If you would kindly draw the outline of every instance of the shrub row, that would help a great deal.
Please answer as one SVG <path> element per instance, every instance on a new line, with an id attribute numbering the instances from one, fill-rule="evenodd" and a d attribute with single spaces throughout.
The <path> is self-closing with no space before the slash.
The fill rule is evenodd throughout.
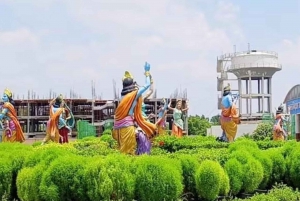
<path id="1" fill-rule="evenodd" d="M 300 187 L 300 177 L 298 173 L 300 168 L 300 146 L 294 141 L 285 143 L 282 147 L 261 150 L 256 142 L 243 139 L 230 144 L 228 148 L 210 149 L 200 148 L 193 150 L 181 149 L 174 153 L 169 153 L 160 148 L 155 148 L 156 155 L 133 157 L 123 155 L 110 148 L 113 145 L 98 138 L 87 138 L 76 142 L 63 145 L 53 144 L 41 146 L 30 146 L 19 144 L 0 144 L 0 153 L 3 157 L 0 161 L 0 195 L 7 194 L 10 199 L 18 199 L 26 201 L 92 200 L 156 200 L 176 200 L 185 195 L 189 195 L 195 198 L 199 197 L 208 200 L 213 200 L 219 196 L 236 195 L 243 193 L 253 193 L 257 189 L 269 189 L 277 182 L 284 182 L 294 187 Z M 203 140 L 211 141 L 210 137 Z"/>
<path id="2" fill-rule="evenodd" d="M 203 136 L 189 137 L 178 138 L 171 136 L 161 136 L 163 137 L 159 137 L 155 138 L 154 145 L 156 147 L 158 147 L 172 153 L 183 149 L 190 149 L 209 148 L 209 149 L 213 148 L 217 149 L 222 148 L 228 148 L 229 144 L 227 143 L 216 141 L 217 140 L 213 137 L 207 137 Z M 260 149 L 266 149 L 279 147 L 283 146 L 284 142 L 266 141 L 257 141 L 256 143 Z M 242 140 L 245 138 L 240 138 L 236 141 Z"/>

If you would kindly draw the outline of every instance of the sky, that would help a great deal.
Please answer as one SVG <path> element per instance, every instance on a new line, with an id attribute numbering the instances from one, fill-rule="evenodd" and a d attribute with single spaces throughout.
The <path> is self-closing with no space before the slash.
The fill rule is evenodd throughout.
<path id="1" fill-rule="evenodd" d="M 300 28 L 299 24 L 300 14 L 300 0 L 276 1 L 267 0 L 263 1 L 254 0 L 248 1 L 224 0 L 120 0 L 0 0 L 0 67 L 1 71 L 0 88 L 9 88 L 15 95 L 20 97 L 27 96 L 28 90 L 35 92 L 40 97 L 48 98 L 50 89 L 56 93 L 69 94 L 70 88 L 82 97 L 92 98 L 91 81 L 95 82 L 96 94 L 104 99 L 113 99 L 113 79 L 120 91 L 122 87 L 121 80 L 125 70 L 130 71 L 141 86 L 144 82 L 144 64 L 147 60 L 151 65 L 151 72 L 158 97 L 168 97 L 176 90 L 187 90 L 190 108 L 189 114 L 203 114 L 207 116 L 212 116 L 218 114 L 217 103 L 217 74 L 216 70 L 217 56 L 232 52 L 234 44 L 237 51 L 246 51 L 250 42 L 251 49 L 274 51 L 278 52 L 280 62 L 282 66 L 282 71 L 276 73 L 273 78 L 273 107 L 279 105 L 284 99 L 290 88 L 300 83 Z"/>

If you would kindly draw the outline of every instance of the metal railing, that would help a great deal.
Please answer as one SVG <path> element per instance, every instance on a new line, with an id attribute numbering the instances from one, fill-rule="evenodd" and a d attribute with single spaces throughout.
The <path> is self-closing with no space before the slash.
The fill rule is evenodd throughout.
<path id="1" fill-rule="evenodd" d="M 268 68 L 275 68 L 282 69 L 282 65 L 277 63 L 255 63 L 257 64 L 249 63 L 245 63 L 243 64 L 238 64 L 232 65 L 227 68 L 227 70 L 239 69 L 244 68 L 259 68 L 263 67 Z"/>
<path id="2" fill-rule="evenodd" d="M 244 51 L 232 53 L 228 53 L 220 56 L 218 58 L 219 60 L 223 60 L 229 58 L 235 57 L 236 56 L 247 55 L 253 53 L 258 53 L 256 54 L 262 53 L 275 56 L 278 57 L 278 53 L 273 51 L 257 50 L 251 50 L 249 51 Z"/>

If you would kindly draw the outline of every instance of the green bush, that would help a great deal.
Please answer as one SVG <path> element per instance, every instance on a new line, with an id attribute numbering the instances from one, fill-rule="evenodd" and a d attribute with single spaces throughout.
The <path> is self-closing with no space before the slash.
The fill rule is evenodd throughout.
<path id="1" fill-rule="evenodd" d="M 291 182 L 295 187 L 300 188 L 300 148 L 298 147 L 296 148 L 295 148 L 288 159 L 288 171 L 289 179 Z"/>
<path id="2" fill-rule="evenodd" d="M 104 167 L 104 160 L 100 159 L 95 160 L 95 161 L 88 163 L 86 168 L 84 171 L 84 184 L 86 185 L 87 191 L 87 195 L 90 201 L 91 200 L 110 200 L 113 192 L 113 182 L 110 178 L 108 174 L 109 170 L 105 168 Z M 87 197 L 86 200 L 88 200 Z"/>
<path id="3" fill-rule="evenodd" d="M 269 183 L 270 186 L 276 183 L 282 182 L 283 181 L 286 174 L 286 162 L 282 154 L 282 151 L 279 149 L 274 148 L 270 149 L 263 152 L 272 160 L 272 174 Z"/>
<path id="4" fill-rule="evenodd" d="M 256 128 L 251 136 L 252 139 L 256 141 L 266 140 L 270 140 L 272 139 L 273 129 L 273 124 L 271 123 L 262 123 L 258 125 L 257 128 Z"/>
<path id="5" fill-rule="evenodd" d="M 1 196 L 5 194 L 10 195 L 11 193 L 11 189 L 13 181 L 12 180 L 13 173 L 12 170 L 12 163 L 10 159 L 2 156 L 1 160 L 0 161 L 0 194 Z"/>
<path id="6" fill-rule="evenodd" d="M 263 168 L 263 179 L 259 186 L 260 189 L 265 189 L 267 188 L 272 174 L 273 164 L 272 160 L 265 154 L 261 151 L 256 151 L 253 155 L 255 159 L 257 159 L 261 164 Z"/>
<path id="7" fill-rule="evenodd" d="M 53 161 L 43 174 L 40 186 L 39 188 L 40 192 L 41 198 L 46 201 L 50 201 L 71 200 L 76 201 L 85 200 L 86 196 L 86 190 L 85 186 L 80 183 L 83 179 L 83 171 L 85 167 L 86 162 L 86 158 L 78 156 L 70 155 L 66 155 L 61 157 L 60 157 Z"/>
<path id="8" fill-rule="evenodd" d="M 194 176 L 199 165 L 198 161 L 197 161 L 196 157 L 189 155 L 183 154 L 179 154 L 175 157 L 178 158 L 181 163 L 181 165 L 183 173 L 183 177 L 184 191 L 186 193 L 191 193 L 194 195 L 196 195 L 196 185 L 195 178 Z"/>
<path id="9" fill-rule="evenodd" d="M 142 156 L 137 158 L 134 166 L 136 167 L 135 171 L 136 179 L 136 198 L 134 199 L 141 201 L 146 201 L 169 200 L 177 200 L 180 196 L 183 191 L 182 178 L 182 172 L 179 161 L 168 159 L 164 157 L 154 156 Z"/>
<path id="10" fill-rule="evenodd" d="M 220 164 L 219 163 L 214 161 L 207 160 L 203 162 L 202 162 L 199 168 L 196 173 L 195 178 L 196 176 L 196 185 L 197 191 L 200 197 L 207 200 L 211 200 L 211 201 L 216 199 L 222 189 L 222 185 L 224 185 L 223 180 L 224 182 L 223 176 L 224 178 L 224 171 Z"/>
<path id="11" fill-rule="evenodd" d="M 42 200 L 41 196 L 40 195 L 39 187 L 41 182 L 42 176 L 44 172 L 47 168 L 48 167 L 43 164 L 36 165 L 38 166 L 24 168 L 19 172 L 16 183 L 18 191 L 18 197 L 22 200 L 34 201 L 38 201 Z"/>
<path id="12" fill-rule="evenodd" d="M 230 159 L 226 162 L 224 167 L 229 177 L 231 193 L 234 195 L 236 195 L 241 191 L 243 184 L 243 167 L 242 165 L 237 159 L 233 158 L 231 159 Z"/>
<path id="13" fill-rule="evenodd" d="M 243 185 L 242 189 L 243 189 L 245 193 L 251 193 L 255 191 L 259 186 L 261 183 L 263 179 L 264 174 L 262 165 L 261 164 L 259 161 L 252 158 L 251 159 L 247 161 L 247 162 L 243 167 L 244 174 L 243 175 Z"/>
<path id="14" fill-rule="evenodd" d="M 112 135 L 112 130 L 110 129 L 105 129 L 102 134 L 102 136 L 105 135 Z"/>

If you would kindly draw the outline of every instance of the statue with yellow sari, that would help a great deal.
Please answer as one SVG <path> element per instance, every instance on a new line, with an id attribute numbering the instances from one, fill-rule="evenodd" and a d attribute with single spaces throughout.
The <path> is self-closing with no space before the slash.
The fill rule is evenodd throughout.
<path id="1" fill-rule="evenodd" d="M 237 125 L 240 124 L 240 119 L 235 102 L 237 96 L 233 97 L 232 93 L 231 92 L 230 85 L 229 85 L 224 88 L 223 92 L 222 103 L 222 110 L 220 120 L 221 123 L 221 127 L 223 131 L 222 136 L 222 141 L 233 142 L 236 136 L 237 130 Z"/>
<path id="2" fill-rule="evenodd" d="M 287 137 L 287 135 L 283 127 L 284 122 L 286 121 L 284 116 L 283 111 L 284 111 L 283 106 L 279 106 L 276 112 L 275 121 L 273 128 L 273 140 L 276 141 L 284 141 Z"/>
<path id="3" fill-rule="evenodd" d="M 150 87 L 152 80 L 150 73 L 150 66 L 147 62 L 144 67 L 145 72 L 146 82 L 144 86 L 138 86 L 133 77 L 127 70 L 122 80 L 123 84 L 123 88 L 121 94 L 121 99 L 115 112 L 113 134 L 112 132 L 113 137 L 118 143 L 119 151 L 126 154 L 136 155 L 137 143 L 136 127 L 139 127 L 145 134 L 148 139 L 150 139 L 156 135 L 156 127 L 154 123 L 149 122 L 143 117 L 142 113 L 143 93 Z"/>
<path id="4" fill-rule="evenodd" d="M 0 114 L 0 122 L 1 120 L 0 126 L 3 131 L 2 138 L 2 142 L 21 142 L 21 143 L 25 141 L 25 137 L 17 117 L 17 113 L 14 107 L 16 105 L 15 104 L 12 97 L 12 93 L 10 90 L 6 89 L 3 94 L 2 101 L 3 101 L 2 110 Z"/>

